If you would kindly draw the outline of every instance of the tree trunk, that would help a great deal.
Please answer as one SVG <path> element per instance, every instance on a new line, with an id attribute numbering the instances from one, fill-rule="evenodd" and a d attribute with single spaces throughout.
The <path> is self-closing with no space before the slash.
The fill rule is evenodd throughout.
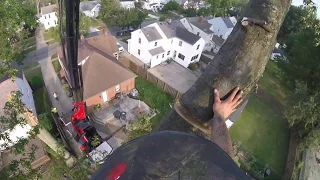
<path id="1" fill-rule="evenodd" d="M 251 0 L 243 16 L 241 16 L 229 37 L 218 53 L 210 63 L 204 72 L 190 89 L 181 96 L 179 107 L 185 112 L 184 117 L 188 117 L 188 121 L 193 121 L 192 125 L 186 121 L 181 116 L 181 112 L 174 109 L 169 114 L 161 123 L 158 130 L 174 130 L 194 133 L 195 128 L 192 127 L 199 122 L 204 128 L 206 123 L 213 117 L 212 107 L 213 103 L 213 88 L 219 89 L 220 93 L 224 98 L 234 87 L 239 86 L 244 92 L 244 98 L 251 93 L 256 84 L 263 73 L 275 44 L 277 35 L 287 12 L 291 4 L 291 0 Z M 267 21 L 266 25 L 253 24 L 251 19 L 248 25 L 245 26 L 241 24 L 242 17 L 252 18 L 258 20 Z M 199 133 L 205 135 L 204 131 Z M 194 126 L 200 129 L 199 126 Z"/>

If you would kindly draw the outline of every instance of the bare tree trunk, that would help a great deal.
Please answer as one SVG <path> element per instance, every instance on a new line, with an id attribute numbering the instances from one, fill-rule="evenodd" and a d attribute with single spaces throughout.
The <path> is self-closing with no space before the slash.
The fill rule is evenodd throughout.
<path id="1" fill-rule="evenodd" d="M 246 10 L 234 28 L 231 34 L 218 53 L 203 73 L 195 83 L 182 97 L 178 106 L 180 110 L 173 109 L 169 115 L 163 120 L 158 129 L 159 130 L 175 130 L 187 132 L 193 132 L 193 127 L 197 127 L 197 129 L 206 128 L 205 123 L 209 121 L 213 116 L 212 108 L 213 102 L 213 88 L 219 89 L 221 95 L 225 96 L 230 91 L 237 86 L 244 90 L 244 97 L 251 93 L 256 84 L 263 73 L 275 44 L 277 35 L 287 12 L 291 4 L 291 0 L 251 0 L 248 5 Z M 258 20 L 267 21 L 266 25 L 250 23 L 245 26 L 240 23 L 243 17 L 253 18 Z M 186 118 L 182 118 L 181 113 Z M 183 120 L 188 119 L 189 122 Z"/>
<path id="2" fill-rule="evenodd" d="M 35 5 L 36 3 L 37 13 L 38 15 L 40 12 L 39 7 L 40 9 L 39 5 L 40 7 L 40 0 L 34 0 L 36 1 Z"/>

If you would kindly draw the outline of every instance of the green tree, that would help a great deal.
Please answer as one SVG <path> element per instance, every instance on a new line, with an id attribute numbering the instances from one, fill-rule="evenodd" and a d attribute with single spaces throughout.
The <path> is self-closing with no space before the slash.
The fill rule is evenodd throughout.
<path id="1" fill-rule="evenodd" d="M 24 148 L 27 143 L 28 145 L 29 139 L 33 138 L 38 134 L 39 130 L 38 126 L 34 127 L 29 133 L 29 138 L 22 138 L 17 141 L 19 142 L 13 143 L 8 134 L 8 132 L 13 130 L 17 125 L 23 126 L 27 124 L 26 118 L 22 115 L 25 111 L 24 105 L 21 100 L 22 94 L 18 91 L 10 93 L 10 99 L 5 105 L 3 110 L 4 114 L 0 118 L 0 123 L 2 127 L 7 129 L 8 131 L 3 132 L 0 135 L 0 141 L 6 142 L 0 147 L 5 149 L 10 150 L 17 155 L 21 155 L 22 157 L 16 160 L 12 160 L 8 166 L 0 170 L 0 175 L 1 179 L 23 180 L 24 179 L 35 179 L 41 175 L 35 170 L 31 168 L 31 164 L 35 158 L 35 152 L 37 147 L 32 145 L 30 153 L 26 153 Z"/>
<path id="2" fill-rule="evenodd" d="M 175 1 L 169 1 L 168 3 L 164 5 L 162 10 L 163 12 L 172 11 L 179 11 L 181 8 L 180 4 Z"/>
<path id="3" fill-rule="evenodd" d="M 129 139 L 134 139 L 138 137 L 142 136 L 151 132 L 152 130 L 152 122 L 150 118 L 146 115 L 145 114 L 138 116 L 136 120 L 131 123 L 128 128 L 130 132 L 129 137 Z"/>
<path id="4" fill-rule="evenodd" d="M 302 31 L 307 28 L 310 24 L 310 22 L 314 21 L 317 19 L 316 10 L 313 6 L 294 6 L 292 5 L 289 10 L 284 21 L 282 26 L 280 29 L 278 36 L 278 41 L 281 43 L 286 43 L 290 35 L 294 35 Z"/>
<path id="5" fill-rule="evenodd" d="M 182 13 L 185 17 L 192 17 L 197 16 L 197 10 L 193 8 L 190 8 L 183 10 Z"/>
<path id="6" fill-rule="evenodd" d="M 135 8 L 140 9 L 141 9 L 143 5 L 143 1 L 140 1 L 136 2 L 135 0 L 134 4 Z"/>
<path id="7" fill-rule="evenodd" d="M 102 0 L 101 2 L 101 6 L 99 14 L 99 18 L 105 23 L 108 25 L 113 25 L 114 20 L 116 16 L 117 16 L 119 11 L 121 10 L 121 6 L 119 1 L 117 0 Z"/>
<path id="8" fill-rule="evenodd" d="M 138 10 L 138 9 L 133 8 L 131 9 L 121 9 L 121 10 L 117 12 L 117 16 L 115 19 L 115 25 L 125 28 L 128 28 L 132 26 L 135 28 L 138 28 L 147 16 L 148 14 L 148 12 L 143 10 L 143 11 Z"/>
<path id="9" fill-rule="evenodd" d="M 210 8 L 201 8 L 197 11 L 197 15 L 200 16 L 207 16 L 211 15 L 211 11 Z"/>
<path id="10" fill-rule="evenodd" d="M 217 16 L 226 16 L 231 7 L 235 6 L 238 2 L 238 0 L 207 0 L 207 1 L 210 5 L 211 13 L 214 17 Z"/>
<path id="11" fill-rule="evenodd" d="M 318 148 L 320 144 L 320 104 L 319 106 L 320 99 L 320 95 L 317 90 L 317 92 L 311 92 L 305 83 L 298 82 L 300 83 L 296 83 L 296 89 L 294 94 L 289 98 L 288 104 L 289 104 L 284 113 L 291 127 L 294 127 L 298 134 L 300 142 L 302 148 Z"/>
<path id="12" fill-rule="evenodd" d="M 36 7 L 26 3 L 22 4 L 23 2 L 19 0 L 5 0 L 1 2 L 0 11 L 0 17 L 1 15 L 0 24 L 0 39 L 3 41 L 0 44 L 0 77 L 8 73 L 11 75 L 14 75 L 16 71 L 10 68 L 11 64 L 15 61 L 21 62 L 22 58 L 22 53 L 23 47 L 20 46 L 22 40 L 27 37 L 29 33 L 23 26 L 29 26 L 30 28 L 34 28 L 37 26 L 36 17 Z"/>

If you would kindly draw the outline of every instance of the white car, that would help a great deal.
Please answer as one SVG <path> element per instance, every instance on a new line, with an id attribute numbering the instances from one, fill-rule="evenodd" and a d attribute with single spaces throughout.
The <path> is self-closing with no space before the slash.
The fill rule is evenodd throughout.
<path id="1" fill-rule="evenodd" d="M 119 48 L 119 53 L 124 52 L 124 48 L 117 42 L 118 50 Z"/>

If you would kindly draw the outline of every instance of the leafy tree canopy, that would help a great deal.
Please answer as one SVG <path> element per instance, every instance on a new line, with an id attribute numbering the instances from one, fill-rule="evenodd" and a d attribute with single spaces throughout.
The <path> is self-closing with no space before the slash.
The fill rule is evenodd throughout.
<path id="1" fill-rule="evenodd" d="M 288 39 L 290 35 L 294 35 L 302 31 L 308 27 L 312 24 L 311 22 L 315 21 L 317 18 L 316 12 L 316 8 L 313 6 L 294 6 L 292 5 L 289 10 L 284 21 L 282 26 L 280 29 L 278 36 L 278 41 L 282 43 L 286 42 Z"/>
<path id="2" fill-rule="evenodd" d="M 0 12 L 0 38 L 2 41 L 0 44 L 0 77 L 8 73 L 13 75 L 15 72 L 14 70 L 9 68 L 11 64 L 15 61 L 22 59 L 22 46 L 20 46 L 22 40 L 26 38 L 29 34 L 29 32 L 23 28 L 27 26 L 34 28 L 37 26 L 36 15 L 36 7 L 26 3 L 24 5 L 23 2 L 19 0 L 5 0 L 1 1 Z"/>
<path id="3" fill-rule="evenodd" d="M 180 4 L 175 1 L 169 1 L 168 3 L 164 5 L 162 10 L 163 12 L 172 11 L 179 11 L 181 8 Z"/>

